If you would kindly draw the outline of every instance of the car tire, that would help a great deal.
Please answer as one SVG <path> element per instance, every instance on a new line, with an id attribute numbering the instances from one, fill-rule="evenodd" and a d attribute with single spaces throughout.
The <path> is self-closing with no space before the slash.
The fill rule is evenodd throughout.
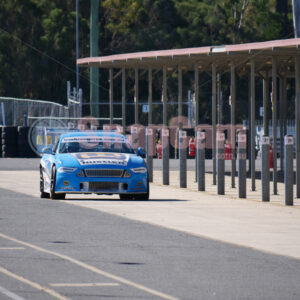
<path id="1" fill-rule="evenodd" d="M 119 194 L 120 200 L 132 200 L 134 197 L 134 195 L 130 194 Z"/>
<path id="2" fill-rule="evenodd" d="M 50 197 L 49 193 L 44 192 L 44 180 L 42 172 L 42 167 L 40 167 L 40 198 L 48 198 Z"/>
<path id="3" fill-rule="evenodd" d="M 59 194 L 55 192 L 56 182 L 56 168 L 54 165 L 52 168 L 51 175 L 50 192 L 50 198 L 53 200 L 61 200 L 65 199 L 65 193 L 59 193 Z"/>

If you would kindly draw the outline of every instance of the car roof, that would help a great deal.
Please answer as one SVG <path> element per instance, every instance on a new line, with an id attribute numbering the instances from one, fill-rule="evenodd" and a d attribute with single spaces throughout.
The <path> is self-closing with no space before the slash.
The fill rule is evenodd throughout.
<path id="1" fill-rule="evenodd" d="M 61 135 L 61 139 L 67 137 L 83 137 L 87 136 L 91 137 L 92 136 L 105 137 L 109 136 L 110 137 L 121 138 L 125 140 L 126 140 L 126 137 L 118 132 L 110 131 L 88 131 L 82 132 L 84 131 L 80 131 L 78 132 L 74 132 L 66 133 Z"/>

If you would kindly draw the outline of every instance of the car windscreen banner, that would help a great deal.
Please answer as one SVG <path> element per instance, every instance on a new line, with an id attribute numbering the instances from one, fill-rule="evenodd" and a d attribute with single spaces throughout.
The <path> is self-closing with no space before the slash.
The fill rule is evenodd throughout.
<path id="1" fill-rule="evenodd" d="M 94 165 L 103 164 L 116 165 L 127 166 L 129 156 L 128 154 L 118 153 L 95 152 L 84 152 L 86 153 L 80 152 L 82 153 L 72 153 L 72 154 L 77 160 L 80 164 L 81 165 Z"/>

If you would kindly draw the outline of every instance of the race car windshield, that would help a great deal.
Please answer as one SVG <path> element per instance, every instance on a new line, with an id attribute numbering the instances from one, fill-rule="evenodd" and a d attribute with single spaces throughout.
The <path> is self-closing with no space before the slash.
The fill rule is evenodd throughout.
<path id="1" fill-rule="evenodd" d="M 135 153 L 134 149 L 131 146 L 128 141 L 120 138 L 95 137 L 85 138 L 80 138 L 75 137 L 73 138 L 64 138 L 60 144 L 59 153 L 69 153 L 92 152 L 107 152 L 124 153 L 131 154 Z"/>

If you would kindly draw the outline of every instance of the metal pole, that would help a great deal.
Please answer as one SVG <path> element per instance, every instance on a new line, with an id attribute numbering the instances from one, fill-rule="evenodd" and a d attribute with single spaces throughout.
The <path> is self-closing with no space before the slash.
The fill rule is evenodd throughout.
<path id="1" fill-rule="evenodd" d="M 113 70 L 111 67 L 109 70 L 109 99 L 110 105 L 109 103 L 110 107 L 110 126 L 112 126 L 113 122 Z"/>
<path id="2" fill-rule="evenodd" d="M 285 156 L 284 154 L 285 162 L 284 182 L 285 184 L 285 204 L 288 205 L 293 205 L 293 184 L 294 180 L 293 161 L 293 149 L 294 141 L 293 136 L 286 135 L 285 138 Z"/>
<path id="3" fill-rule="evenodd" d="M 138 113 L 139 105 L 139 78 L 138 69 L 136 66 L 135 71 L 135 98 L 134 96 L 135 104 L 135 124 L 138 124 L 139 120 L 139 111 Z"/>
<path id="4" fill-rule="evenodd" d="M 28 126 L 28 117 L 25 113 L 24 117 L 23 126 L 26 127 Z"/>
<path id="5" fill-rule="evenodd" d="M 284 112 L 283 93 L 283 78 L 280 78 L 279 85 L 279 91 L 280 89 L 279 96 L 279 104 L 280 108 L 279 113 L 279 117 L 280 135 L 280 170 L 282 171 L 284 168 L 284 131 L 283 120 Z"/>
<path id="6" fill-rule="evenodd" d="M 98 22 L 99 0 L 91 0 L 90 17 L 90 57 L 97 57 L 99 54 L 99 48 L 98 43 L 99 39 L 98 28 Z M 99 82 L 99 69 L 94 67 L 90 69 L 90 105 L 91 115 L 94 117 L 99 117 L 99 90 L 98 86 Z"/>
<path id="7" fill-rule="evenodd" d="M 273 83 L 272 96 L 273 100 L 272 107 L 272 118 L 273 122 L 272 126 L 273 132 L 273 191 L 274 195 L 277 195 L 277 63 L 276 59 L 272 56 L 272 79 Z"/>
<path id="8" fill-rule="evenodd" d="M 126 132 L 126 71 L 124 67 L 122 69 L 122 120 L 123 134 L 127 133 Z"/>
<path id="9" fill-rule="evenodd" d="M 139 132 L 139 128 L 135 126 L 132 126 L 131 129 L 132 145 L 135 150 L 137 150 L 137 149 L 139 145 L 139 138 L 138 140 Z"/>
<path id="10" fill-rule="evenodd" d="M 151 66 L 149 66 L 148 73 L 148 104 L 149 108 L 148 113 L 148 126 L 147 131 L 146 129 L 147 139 L 147 161 L 148 171 L 149 181 L 153 183 L 153 166 L 154 146 L 155 145 L 154 140 L 155 136 L 152 128 L 148 128 L 152 125 L 152 70 Z"/>
<path id="11" fill-rule="evenodd" d="M 183 127 L 182 120 L 183 116 L 182 107 L 182 69 L 180 65 L 178 67 L 178 118 L 179 122 L 178 127 L 179 125 L 179 130 L 182 130 L 182 125 Z"/>
<path id="12" fill-rule="evenodd" d="M 294 34 L 297 39 L 298 38 L 300 37 L 300 4 L 299 0 L 292 0 L 293 10 L 293 16 Z"/>
<path id="13" fill-rule="evenodd" d="M 165 185 L 169 185 L 169 131 L 167 127 L 167 80 L 166 75 L 167 77 L 167 72 L 166 65 L 164 65 L 163 68 L 163 120 L 162 137 L 162 153 L 163 173 L 163 184 Z"/>
<path id="14" fill-rule="evenodd" d="M 264 108 L 263 117 L 263 121 L 264 135 L 269 135 L 269 127 L 268 112 L 269 86 L 268 72 L 265 72 L 263 79 L 263 110 Z"/>
<path id="15" fill-rule="evenodd" d="M 76 62 L 79 58 L 79 0 L 76 0 Z M 76 64 L 76 84 L 77 96 L 79 92 L 79 67 L 77 63 Z"/>
<path id="16" fill-rule="evenodd" d="M 287 80 L 286 76 L 284 76 L 283 81 L 283 129 L 284 135 L 288 134 L 287 133 L 287 88 Z"/>
<path id="17" fill-rule="evenodd" d="M 238 182 L 239 180 L 238 190 L 239 198 L 246 198 L 246 187 L 247 183 L 246 178 L 246 159 L 247 153 L 246 155 L 247 138 L 246 134 L 243 132 L 239 132 L 238 137 Z"/>
<path id="18" fill-rule="evenodd" d="M 264 135 L 261 141 L 262 149 L 261 164 L 262 164 L 261 169 L 261 173 L 262 193 L 262 201 L 270 201 L 270 150 L 270 139 L 268 136 Z"/>
<path id="19" fill-rule="evenodd" d="M 221 115 L 222 117 L 221 108 L 221 93 L 220 95 L 221 89 L 220 75 L 218 72 L 217 77 L 217 123 L 218 125 L 222 124 L 222 120 L 220 119 L 222 119 Z"/>
<path id="20" fill-rule="evenodd" d="M 163 128 L 162 129 L 162 154 L 163 172 L 163 185 L 169 185 L 169 129 L 165 127 Z"/>
<path id="21" fill-rule="evenodd" d="M 5 111 L 4 103 L 2 102 L 1 103 L 2 120 L 2 125 L 5 126 L 6 126 Z"/>
<path id="22" fill-rule="evenodd" d="M 187 186 L 187 152 L 186 148 L 187 136 L 186 131 L 180 130 L 179 131 L 179 150 L 180 170 L 180 188 L 186 188 Z"/>
<path id="23" fill-rule="evenodd" d="M 212 147 L 213 145 L 212 150 L 213 170 L 213 185 L 216 185 L 216 91 L 216 64 L 217 63 L 213 62 L 212 67 Z"/>
<path id="24" fill-rule="evenodd" d="M 198 187 L 198 191 L 205 191 L 205 132 L 197 131 L 197 156 L 197 177 Z"/>
<path id="25" fill-rule="evenodd" d="M 199 87 L 199 77 L 198 64 L 195 64 L 194 69 L 194 84 L 195 102 L 195 125 L 196 127 L 199 123 L 199 90 L 198 85 Z"/>
<path id="26" fill-rule="evenodd" d="M 83 92 L 81 88 L 79 88 L 79 116 L 81 119 L 82 115 L 82 102 Z"/>
<path id="27" fill-rule="evenodd" d="M 148 171 L 149 181 L 152 182 L 153 182 L 153 164 L 154 146 L 154 138 L 153 129 L 148 127 L 147 129 L 146 127 L 146 148 L 147 158 L 146 156 L 147 161 Z"/>
<path id="28" fill-rule="evenodd" d="M 195 64 L 194 69 L 194 84 L 195 102 L 195 136 L 196 134 L 196 130 L 197 126 L 199 123 L 199 88 L 198 90 L 199 82 L 199 77 L 198 64 Z M 195 180 L 197 183 L 198 179 L 197 172 L 198 171 L 197 164 L 197 156 L 196 154 L 195 161 Z"/>
<path id="29" fill-rule="evenodd" d="M 251 171 L 252 187 L 252 191 L 255 191 L 256 187 L 255 184 L 255 63 L 253 59 L 251 61 Z"/>
<path id="30" fill-rule="evenodd" d="M 149 107 L 148 114 L 148 125 L 149 127 L 152 123 L 152 113 L 153 109 L 152 104 L 152 68 L 153 67 L 149 66 L 148 73 L 148 103 Z"/>
<path id="31" fill-rule="evenodd" d="M 300 57 L 296 55 L 295 64 L 295 95 L 295 117 L 296 137 L 296 197 L 300 199 Z"/>
<path id="32" fill-rule="evenodd" d="M 13 103 L 13 126 L 17 126 L 17 122 L 16 111 L 16 105 L 14 100 Z"/>
<path id="33" fill-rule="evenodd" d="M 166 126 L 167 126 L 167 77 L 167 70 L 165 64 L 163 67 L 163 125 Z"/>
<path id="34" fill-rule="evenodd" d="M 225 137 L 223 132 L 218 131 L 217 134 L 217 193 L 220 195 L 224 195 L 225 193 L 225 179 L 224 175 L 225 167 L 224 154 L 225 156 L 224 149 L 224 143 Z"/>
<path id="35" fill-rule="evenodd" d="M 235 65 L 233 61 L 231 64 L 231 188 L 235 188 L 236 165 L 236 160 L 235 156 L 236 148 L 236 132 L 235 128 L 236 120 L 236 84 Z"/>

